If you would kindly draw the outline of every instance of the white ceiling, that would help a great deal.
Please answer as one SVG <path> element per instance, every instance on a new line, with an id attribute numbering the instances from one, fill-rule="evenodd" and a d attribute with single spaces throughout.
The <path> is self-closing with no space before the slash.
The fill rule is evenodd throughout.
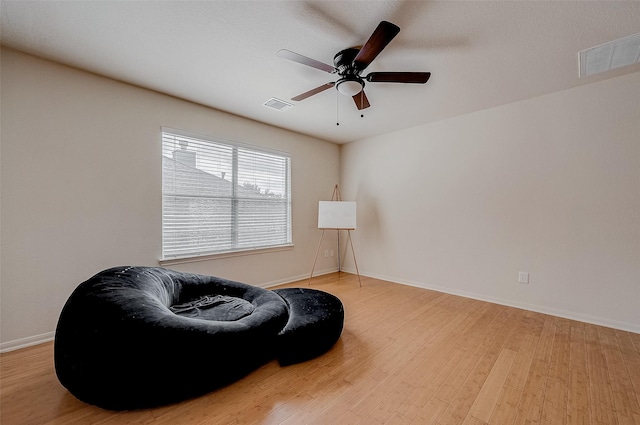
<path id="1" fill-rule="evenodd" d="M 638 64 L 590 77 L 578 78 L 578 51 L 640 31 L 640 1 L 258 1 L 1 1 L 1 44 L 85 70 L 263 122 L 338 143 L 343 143 L 534 97 L 640 70 Z M 365 90 L 372 106 L 361 117 L 351 100 L 331 89 L 300 102 L 284 112 L 262 106 L 271 96 L 284 100 L 336 79 L 331 75 L 275 56 L 278 50 L 287 49 L 332 65 L 335 52 L 364 43 L 382 19 L 399 25 L 401 32 L 365 71 L 428 71 L 433 74 L 427 85 L 369 83 Z"/>

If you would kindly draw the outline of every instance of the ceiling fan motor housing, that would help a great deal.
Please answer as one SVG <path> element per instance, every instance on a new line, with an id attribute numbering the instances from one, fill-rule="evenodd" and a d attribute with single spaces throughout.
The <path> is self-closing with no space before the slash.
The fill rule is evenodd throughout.
<path id="1" fill-rule="evenodd" d="M 338 52 L 334 57 L 334 64 L 338 72 L 337 72 L 342 78 L 336 82 L 336 89 L 342 94 L 348 96 L 353 96 L 359 93 L 363 90 L 365 84 L 363 80 L 359 75 L 361 71 L 354 66 L 354 60 L 360 50 L 361 49 L 353 47 Z"/>
<path id="2" fill-rule="evenodd" d="M 353 61 L 361 49 L 353 47 L 342 50 L 334 56 L 334 65 L 338 70 L 338 74 L 343 76 L 346 75 L 358 75 L 359 71 L 355 67 Z"/>

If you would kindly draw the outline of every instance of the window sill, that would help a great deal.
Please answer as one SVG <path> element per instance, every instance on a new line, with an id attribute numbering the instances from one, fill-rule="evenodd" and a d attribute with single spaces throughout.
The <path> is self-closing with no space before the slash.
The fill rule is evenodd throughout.
<path id="1" fill-rule="evenodd" d="M 213 254 L 199 255 L 171 258 L 159 259 L 159 264 L 162 266 L 177 264 L 205 261 L 227 258 L 242 256 L 259 254 L 283 251 L 294 249 L 294 244 L 287 244 L 274 247 L 249 249 L 229 252 L 225 252 Z"/>

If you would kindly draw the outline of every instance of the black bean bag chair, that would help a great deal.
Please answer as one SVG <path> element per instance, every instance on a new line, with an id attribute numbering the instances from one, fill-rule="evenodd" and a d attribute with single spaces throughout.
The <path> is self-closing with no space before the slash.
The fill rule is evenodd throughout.
<path id="1" fill-rule="evenodd" d="M 59 381 L 78 399 L 110 410 L 127 410 L 153 407 L 173 403 L 203 394 L 237 380 L 275 357 L 284 366 L 308 360 L 325 352 L 333 346 L 342 332 L 344 313 L 341 301 L 331 294 L 308 288 L 285 288 L 272 291 L 220 278 L 180 272 L 154 267 L 117 267 L 99 273 L 78 286 L 69 298 L 62 311 L 57 326 L 54 347 L 55 368 Z"/>
<path id="2" fill-rule="evenodd" d="M 289 316 L 287 304 L 273 291 L 223 279 L 150 267 L 119 267 L 103 271 L 83 283 L 73 292 L 63 309 L 57 326 L 54 347 L 55 370 L 60 381 L 77 399 L 108 409 L 126 410 L 152 407 L 172 403 L 203 394 L 236 380 L 275 357 L 278 333 L 286 326 Z"/>

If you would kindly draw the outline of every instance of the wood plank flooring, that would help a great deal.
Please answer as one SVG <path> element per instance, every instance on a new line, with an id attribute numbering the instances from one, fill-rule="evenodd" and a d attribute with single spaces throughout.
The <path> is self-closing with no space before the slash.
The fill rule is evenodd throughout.
<path id="1" fill-rule="evenodd" d="M 302 424 L 513 425 L 536 424 L 573 425 L 640 425 L 640 335 L 565 319 L 364 277 L 361 289 L 355 276 L 333 274 L 314 278 L 311 287 L 335 294 L 344 302 L 346 315 L 343 334 L 334 348 L 323 356 L 308 362 L 283 368 L 273 361 L 236 383 L 198 398 L 171 406 L 134 412 L 110 412 L 79 402 L 58 383 L 53 366 L 53 344 L 47 343 L 1 355 L 0 422 L 4 425 L 39 424 Z M 287 286 L 307 286 L 307 281 L 301 281 Z"/>

